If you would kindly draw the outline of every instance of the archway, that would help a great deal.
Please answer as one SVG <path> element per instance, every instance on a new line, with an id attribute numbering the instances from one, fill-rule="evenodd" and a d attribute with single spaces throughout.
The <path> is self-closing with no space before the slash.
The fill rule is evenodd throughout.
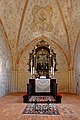
<path id="1" fill-rule="evenodd" d="M 28 66 L 27 64 L 29 60 L 29 52 L 30 54 L 33 48 L 34 50 L 34 48 L 37 43 L 38 42 L 42 40 L 47 41 L 51 47 L 55 50 L 53 51 L 57 53 L 57 58 L 58 56 L 57 60 L 59 61 L 57 61 L 59 65 L 58 66 L 58 71 L 55 76 L 56 76 L 56 77 L 58 81 L 56 81 L 60 84 L 58 85 L 59 87 L 59 91 L 62 91 L 67 92 L 68 90 L 68 65 L 67 56 L 61 47 L 56 43 L 52 40 L 51 40 L 48 38 L 44 36 L 42 36 L 40 37 L 35 39 L 24 47 L 24 48 L 21 53 L 20 56 L 21 54 L 19 61 L 20 59 L 18 66 L 19 64 L 18 69 L 19 67 L 18 72 L 18 90 L 21 91 L 23 90 L 24 92 L 26 88 L 26 83 L 28 83 L 28 81 L 31 76 L 29 72 L 28 71 Z"/>

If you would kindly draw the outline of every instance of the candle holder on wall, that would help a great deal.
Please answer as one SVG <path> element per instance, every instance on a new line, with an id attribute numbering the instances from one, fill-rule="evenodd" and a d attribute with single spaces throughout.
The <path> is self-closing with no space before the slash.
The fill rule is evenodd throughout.
<path id="1" fill-rule="evenodd" d="M 48 43 L 43 40 L 42 40 L 38 42 L 32 51 L 33 52 L 29 54 L 29 70 L 31 73 L 32 78 L 39 78 L 41 76 L 46 76 L 46 78 L 53 78 L 55 73 L 56 70 L 57 72 L 56 66 L 56 62 L 57 64 L 56 59 L 56 53 L 54 53 L 53 49 L 51 47 Z"/>

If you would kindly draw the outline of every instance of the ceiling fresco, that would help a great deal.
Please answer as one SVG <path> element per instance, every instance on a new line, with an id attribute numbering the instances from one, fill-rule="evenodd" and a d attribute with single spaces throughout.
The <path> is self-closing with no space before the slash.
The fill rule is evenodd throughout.
<path id="1" fill-rule="evenodd" d="M 64 62 L 67 66 L 69 71 L 71 69 L 73 68 L 76 51 L 79 39 L 80 33 L 80 0 L 0 0 L 0 22 L 4 32 L 3 33 L 5 39 L 10 51 L 12 57 L 13 65 L 13 69 L 18 69 L 19 65 L 21 66 L 20 69 L 24 69 L 25 71 L 25 64 L 27 67 L 28 55 L 35 44 L 38 40 L 43 39 L 49 43 L 59 54 L 60 50 L 61 52 L 58 57 L 60 63 L 61 59 L 62 60 L 60 68 Z M 61 53 L 63 55 L 60 57 Z M 65 62 L 66 60 L 66 64 Z"/>

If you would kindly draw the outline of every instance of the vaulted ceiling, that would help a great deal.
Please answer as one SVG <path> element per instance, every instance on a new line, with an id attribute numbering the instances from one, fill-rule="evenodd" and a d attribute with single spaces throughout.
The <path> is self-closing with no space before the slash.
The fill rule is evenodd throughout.
<path id="1" fill-rule="evenodd" d="M 22 54 L 25 50 L 28 45 L 34 41 L 32 40 L 37 40 L 43 37 L 44 38 L 48 38 L 54 42 L 63 52 L 66 58 L 69 65 L 70 65 L 72 59 L 74 59 L 74 55 L 76 51 L 76 47 L 79 39 L 80 27 L 80 0 L 0 0 L 0 22 L 3 28 L 4 34 L 5 38 L 6 36 L 6 41 L 8 46 L 11 51 L 12 56 L 21 56 Z"/>
<path id="2" fill-rule="evenodd" d="M 77 49 L 79 48 L 80 40 L 80 0 L 0 0 L 0 39 L 1 39 L 5 40 L 10 52 L 12 60 L 12 65 L 13 77 L 11 81 L 11 89 L 14 90 L 25 91 L 26 87 L 26 83 L 30 77 L 30 74 L 28 70 L 28 65 L 27 65 L 29 58 L 29 54 L 33 48 L 36 44 L 36 42 L 42 40 L 42 39 L 48 42 L 57 54 L 58 67 L 57 78 L 59 86 L 59 90 L 62 91 L 72 91 L 76 90 L 75 84 L 75 77 L 73 81 L 73 78 L 74 74 L 69 70 L 73 70 L 74 62 L 76 54 Z"/>

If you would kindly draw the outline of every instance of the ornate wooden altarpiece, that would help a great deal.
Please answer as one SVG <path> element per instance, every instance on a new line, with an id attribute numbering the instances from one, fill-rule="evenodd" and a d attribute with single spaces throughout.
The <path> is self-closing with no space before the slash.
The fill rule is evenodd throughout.
<path id="1" fill-rule="evenodd" d="M 57 61 L 56 63 L 56 52 L 55 54 L 53 50 L 48 43 L 43 40 L 42 40 L 38 42 L 32 51 L 33 52 L 29 54 L 29 70 L 31 73 L 32 78 L 39 78 L 41 76 L 45 76 L 47 78 L 53 78 L 54 77 L 54 73 L 57 69 L 56 68 Z"/>

